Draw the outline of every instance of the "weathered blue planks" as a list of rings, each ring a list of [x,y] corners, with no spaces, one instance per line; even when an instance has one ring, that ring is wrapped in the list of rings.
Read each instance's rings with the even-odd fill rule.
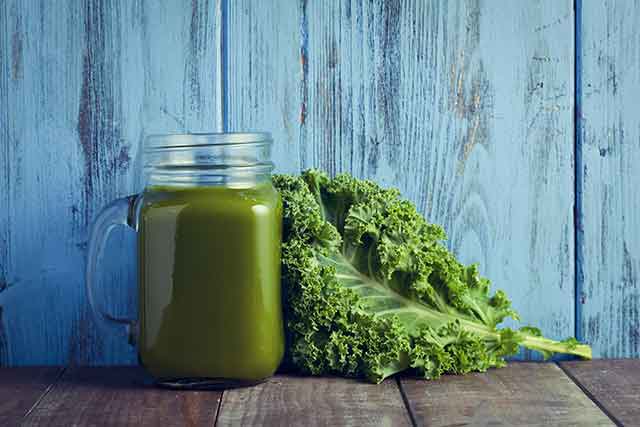
[[[97,363],[135,362],[135,355],[121,336],[98,334],[86,304],[83,275],[87,228],[101,207],[114,198],[138,191],[142,185],[140,147],[144,133],[168,131],[213,131],[222,116],[220,105],[226,105],[230,130],[271,130],[276,140],[274,157],[281,173],[317,166],[333,173],[345,171],[399,188],[433,221],[444,225],[450,236],[450,247],[467,262],[480,262],[482,272],[511,296],[525,323],[539,324],[547,335],[562,339],[578,328],[600,356],[640,356],[640,221],[637,216],[640,149],[640,123],[634,108],[640,93],[640,34],[633,26],[640,18],[639,2],[582,2],[581,52],[582,98],[578,164],[574,164],[573,118],[574,92],[574,18],[571,0],[526,2],[432,1],[321,1],[196,0],[189,2],[90,0],[59,5],[51,2],[8,0],[0,3],[0,364]],[[121,315],[135,314],[134,236],[123,231],[114,235],[101,282],[109,307]],[[578,214],[578,247],[574,249],[574,166],[582,199]],[[580,259],[578,322],[574,325],[574,259]],[[216,69],[223,58],[227,77],[223,80]]]
[[[637,103],[640,98],[640,32],[637,25],[640,20],[640,1],[583,1],[582,6],[581,56],[582,70],[582,109],[580,119],[582,160],[580,177],[582,190],[582,270],[580,302],[581,306],[581,327],[585,340],[594,346],[594,355],[601,357],[640,357],[640,213],[640,194],[637,189],[640,183],[640,120]]]
[[[345,171],[399,188],[433,221],[443,224],[450,235],[450,246],[467,262],[480,262],[482,272],[511,295],[525,322],[540,325],[545,333],[560,339],[574,334],[573,193],[573,26],[572,1],[549,1],[522,3],[507,2],[373,1],[300,2],[286,11],[256,6],[254,2],[230,2],[229,38],[231,59],[229,64],[231,120],[235,128],[270,127],[276,135],[278,169],[288,171],[317,166],[333,173]]]
[[[9,24],[7,4],[1,4],[0,9],[0,53],[0,293],[8,289],[9,257],[9,195],[8,188],[11,171],[9,160],[11,151],[9,141],[8,121],[9,117],[9,102],[8,85],[9,77],[16,68],[11,66],[13,62],[9,59],[15,57],[10,53],[11,49]],[[0,366],[6,365],[8,357],[8,347],[3,312],[0,305]],[[22,51],[22,44],[19,42],[14,44],[17,51]]]
[[[123,336],[98,334],[87,306],[83,276],[87,228],[101,207],[111,200],[141,189],[140,145],[144,133],[187,130],[213,130],[215,121],[215,54],[217,47],[214,1],[169,2],[113,0],[58,3],[10,0],[1,4],[2,40],[0,95],[2,106],[2,207],[0,211],[2,291],[0,295],[2,363],[15,364],[115,363],[136,361]],[[135,313],[134,237],[129,232],[114,235],[112,249],[105,258],[103,285],[109,307],[119,314]]]
[[[6,288],[0,295],[6,344],[5,362],[11,364],[55,363],[68,360],[80,313],[81,264],[82,260],[81,213],[82,195],[83,161],[76,130],[82,75],[83,27],[84,10],[79,3],[55,6],[33,2],[9,1],[1,3],[4,39],[2,60],[9,72],[2,75],[4,112],[2,145],[6,155],[0,168],[8,174],[2,189],[4,197],[2,212],[5,237],[2,263]]]
[[[300,136],[300,121],[304,120],[303,83],[302,78],[305,58],[302,54],[301,27],[301,7],[292,1],[273,2],[267,8],[261,0],[228,2],[227,41],[228,118],[230,130],[242,131],[253,130],[271,131],[275,141],[273,156],[279,173],[299,173],[304,150]]]

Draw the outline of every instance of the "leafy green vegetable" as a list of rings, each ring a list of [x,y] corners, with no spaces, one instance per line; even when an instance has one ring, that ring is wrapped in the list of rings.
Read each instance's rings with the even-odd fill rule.
[[[477,265],[463,266],[441,242],[446,237],[442,228],[426,221],[409,201],[401,199],[398,190],[383,189],[371,181],[359,180],[344,174],[331,179],[323,173],[311,169],[298,176],[276,175],[273,182],[282,195],[284,206],[284,226],[282,266],[287,336],[287,362],[309,374],[334,374],[348,376],[363,376],[376,383],[395,373],[412,368],[427,378],[436,378],[445,373],[464,373],[504,366],[504,357],[516,353],[520,345],[539,351],[546,357],[556,352],[591,358],[591,348],[572,339],[560,342],[544,338],[536,328],[524,327],[518,330],[495,328],[505,317],[518,318],[502,290],[489,295],[489,281],[479,275]]]

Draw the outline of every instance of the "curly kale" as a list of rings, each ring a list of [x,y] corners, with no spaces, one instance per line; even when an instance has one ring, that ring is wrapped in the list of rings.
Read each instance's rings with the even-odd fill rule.
[[[447,237],[440,226],[428,223],[411,202],[402,199],[397,190],[384,189],[370,181],[357,179],[345,174],[330,178],[323,173],[309,169],[299,177],[280,175],[274,177],[274,184],[282,195],[284,208],[282,270],[287,336],[287,362],[297,368],[313,375],[328,374],[362,377],[376,383],[400,371],[414,369],[426,378],[436,378],[445,373],[462,374],[505,365],[505,357],[517,353],[519,345],[539,351],[546,357],[554,353],[566,353],[591,358],[591,348],[572,339],[560,342],[544,338],[536,328],[526,327],[516,330],[495,327],[507,317],[518,319],[506,295],[501,291],[489,295],[489,280],[480,276],[476,265],[463,266],[441,242]]]

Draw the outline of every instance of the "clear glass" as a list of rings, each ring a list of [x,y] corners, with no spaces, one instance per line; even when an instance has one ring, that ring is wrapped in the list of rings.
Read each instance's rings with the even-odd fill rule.
[[[142,194],[118,200],[106,207],[96,220],[91,235],[87,268],[88,299],[97,314],[104,321],[126,326],[131,342],[137,342],[141,363],[162,384],[177,387],[214,387],[259,382],[275,372],[283,356],[284,344],[280,288],[281,201],[269,178],[274,165],[270,161],[271,137],[263,133],[152,135],[145,140],[145,167],[146,185]],[[119,319],[105,313],[94,296],[92,285],[99,257],[110,230],[117,225],[127,225],[138,232],[139,296],[139,320]]]

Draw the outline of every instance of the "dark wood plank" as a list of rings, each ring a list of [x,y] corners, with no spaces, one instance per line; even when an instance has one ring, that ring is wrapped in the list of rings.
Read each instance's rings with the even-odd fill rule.
[[[0,426],[8,426],[17,425],[38,400],[54,382],[61,372],[63,368],[43,367],[31,367],[27,368],[0,368]]]
[[[462,376],[446,376],[438,380],[402,379],[401,385],[417,423],[421,425],[438,426],[479,425],[506,426],[573,426],[614,425],[611,421],[562,371],[557,365],[546,363],[513,363],[506,368],[491,370],[485,373]]]
[[[270,131],[274,139],[272,156],[278,173],[298,173],[301,167],[300,160],[305,150],[301,140],[300,132],[305,113],[302,72],[306,61],[300,37],[303,6],[292,1],[271,1],[266,8],[264,0],[234,0],[228,2],[228,50],[228,79],[229,129],[237,131],[260,130]]]
[[[640,425],[640,359],[627,359],[625,360],[602,360],[565,362],[561,363],[563,369],[616,421],[622,425],[635,426]]]
[[[279,376],[255,387],[225,391],[218,418],[218,425],[290,425],[303,424],[307,426],[326,425],[391,425],[395,426],[410,425],[410,419],[396,382],[392,380],[388,380],[378,386],[353,380],[337,378],[322,378],[287,376]]]
[[[141,368],[131,367],[120,367],[116,368],[71,368],[27,417],[24,425],[29,426],[109,425],[118,426],[130,425],[141,426],[190,426],[213,425],[222,393],[217,391],[177,391],[157,388],[150,385]]]

